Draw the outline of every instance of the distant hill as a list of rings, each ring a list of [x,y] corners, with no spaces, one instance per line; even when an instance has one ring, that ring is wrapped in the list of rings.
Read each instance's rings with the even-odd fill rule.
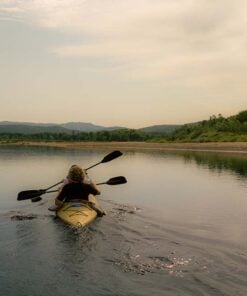
[[[26,122],[22,122],[6,121],[0,121],[0,126],[14,125],[17,126],[21,125],[24,126],[42,126],[46,127],[55,126],[59,126],[59,124],[51,123],[42,123]]]
[[[149,133],[162,134],[168,134],[173,132],[177,129],[181,127],[181,125],[153,125],[155,126],[151,126],[139,129],[141,131]]]
[[[40,126],[24,125],[20,124],[18,125],[14,124],[6,125],[7,124],[1,125],[0,123],[0,133],[8,133],[12,134],[16,133],[21,134],[30,134],[49,133],[65,133],[70,134],[74,131],[72,131],[63,127],[54,125],[50,126]]]
[[[94,132],[106,130],[107,131],[122,129],[122,127],[107,127],[91,124],[93,123],[74,122],[70,122],[61,124],[49,123],[42,123],[22,122],[1,121],[0,124],[0,133],[20,133],[25,134],[46,133],[46,132],[53,133],[72,133],[72,131],[89,132]]]
[[[0,121],[0,133],[20,133],[24,134],[45,133],[47,132],[52,133],[70,133],[73,131],[87,132],[110,131],[123,129],[127,129],[125,127],[121,127],[117,126],[108,127],[97,125],[91,123],[79,122],[71,122],[59,124],[51,123],[38,123],[26,122],[22,122]],[[167,134],[172,132],[181,126],[179,125],[153,125],[155,126],[145,127],[136,130],[149,133],[162,134]]]
[[[72,130],[80,131],[85,132],[95,132],[105,130],[109,131],[110,130],[122,129],[124,127],[107,127],[91,124],[93,123],[75,122],[70,122],[62,124],[59,125],[67,129]]]

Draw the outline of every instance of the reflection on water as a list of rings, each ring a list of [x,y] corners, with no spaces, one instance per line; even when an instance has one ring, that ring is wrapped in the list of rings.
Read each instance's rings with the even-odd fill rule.
[[[57,182],[66,174],[69,166],[75,162],[86,167],[101,160],[109,151],[68,150],[55,148],[7,147],[0,149],[0,177],[1,183],[0,206],[0,256],[1,260],[0,279],[1,294],[10,296],[45,295],[136,295],[238,295],[242,296],[247,295],[247,251],[246,226],[247,222],[246,173],[247,161],[246,156],[214,153],[188,152],[127,152],[120,158],[90,171],[90,176],[96,181],[104,181],[111,177],[122,175],[127,176],[128,184],[119,186],[102,186],[100,202],[108,214],[98,219],[86,229],[72,229],[46,210],[53,202],[53,196],[45,195],[41,203],[32,203],[28,201],[17,202],[16,197],[18,192],[22,190],[44,188]]]
[[[247,178],[247,155],[231,155],[233,154],[228,155],[221,153],[214,153],[194,152],[183,152],[179,155],[183,156],[186,161],[194,161],[196,162],[198,166],[207,166],[210,170],[218,172],[222,172],[226,170],[232,171],[238,175],[243,178]]]

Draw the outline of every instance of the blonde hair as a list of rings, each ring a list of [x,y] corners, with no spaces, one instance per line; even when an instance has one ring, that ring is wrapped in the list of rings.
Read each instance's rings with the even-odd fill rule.
[[[84,177],[85,177],[85,173],[82,169],[82,168],[76,165],[72,165],[68,173],[67,179],[68,178],[72,180],[72,181],[79,182],[83,181]]]

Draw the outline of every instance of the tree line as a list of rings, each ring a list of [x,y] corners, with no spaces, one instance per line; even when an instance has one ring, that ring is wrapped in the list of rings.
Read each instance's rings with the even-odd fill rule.
[[[133,141],[168,142],[208,142],[217,141],[221,142],[226,141],[247,141],[247,110],[239,113],[237,115],[226,118],[220,114],[216,116],[214,115],[209,118],[209,120],[204,120],[200,122],[190,124],[186,124],[180,127],[171,133],[157,133],[145,132],[140,130],[130,129],[122,129],[109,131],[87,132],[83,132],[75,131],[69,134],[60,132],[59,133],[49,132],[32,134],[14,133],[0,133],[0,140],[5,142],[26,141]]]
[[[11,133],[4,133],[0,134],[0,140],[5,141],[147,141],[153,138],[151,134],[144,132],[132,129],[120,129],[118,130],[109,131],[87,132],[75,132],[75,131],[70,134],[66,133],[48,133],[50,132],[42,133],[31,134]]]
[[[167,139],[171,141],[178,141],[199,142],[222,141],[247,141],[247,111],[242,111],[235,116],[231,116],[227,118],[223,117],[220,113],[218,116],[213,115],[209,119],[196,123],[184,125],[173,132]]]

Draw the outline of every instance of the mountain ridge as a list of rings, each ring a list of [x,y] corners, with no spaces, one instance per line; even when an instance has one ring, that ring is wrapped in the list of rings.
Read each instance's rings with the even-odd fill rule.
[[[42,123],[26,122],[4,121],[0,121],[0,133],[21,133],[25,134],[44,133],[68,133],[70,134],[74,132],[89,132],[110,131],[124,129],[131,129],[131,128],[116,126],[107,127],[99,125],[94,124],[89,122],[70,122],[58,124],[56,123]],[[143,131],[149,133],[169,133],[173,131],[182,125],[166,125],[155,125],[142,128],[134,129],[133,130]]]

